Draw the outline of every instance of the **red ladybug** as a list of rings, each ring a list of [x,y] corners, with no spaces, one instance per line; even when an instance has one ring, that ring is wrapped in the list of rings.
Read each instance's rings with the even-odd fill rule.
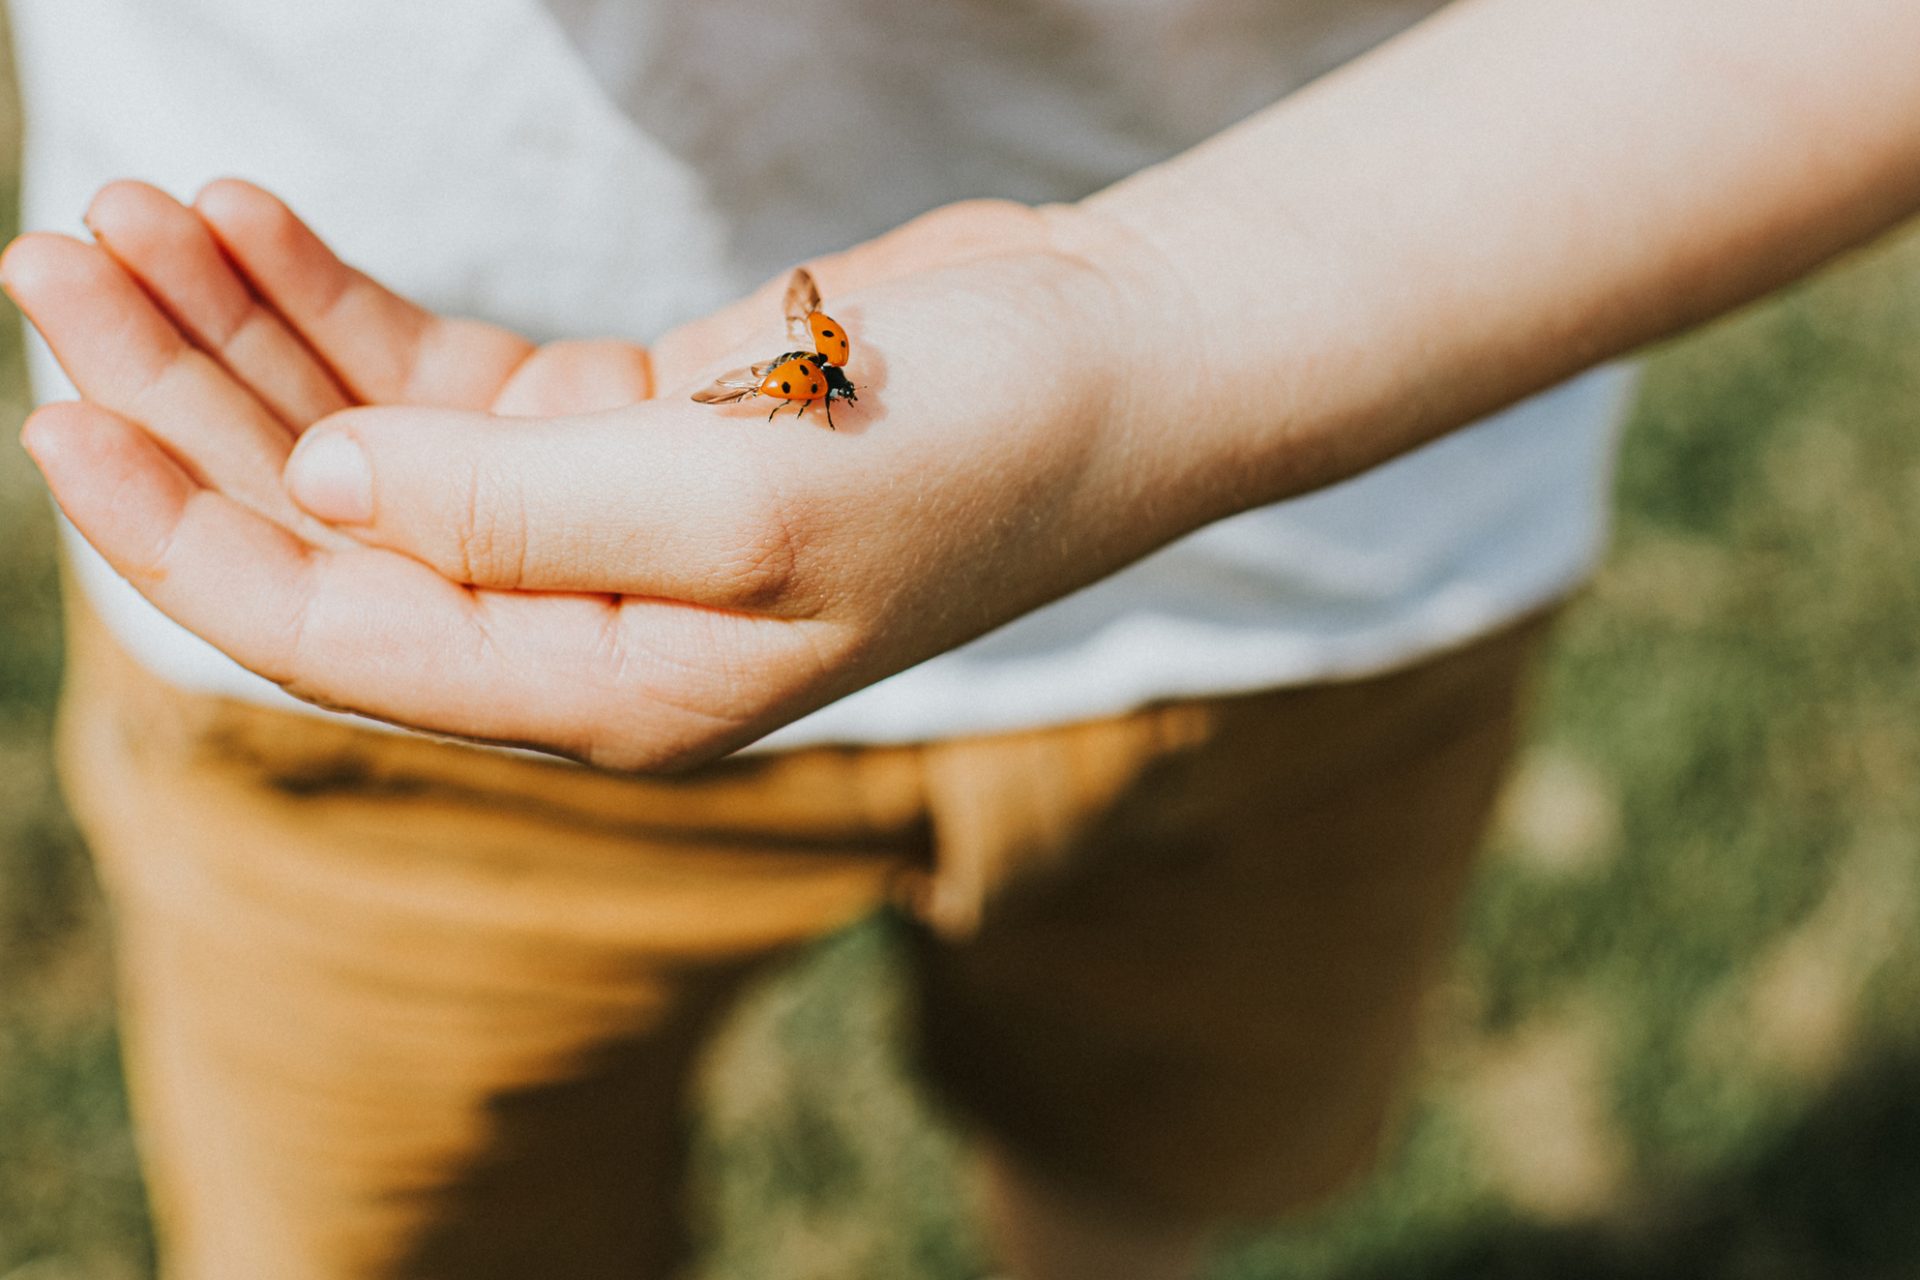
[[[806,407],[817,400],[824,404],[829,428],[833,429],[830,406],[834,400],[857,401],[856,389],[842,370],[852,351],[845,328],[819,310],[820,296],[810,272],[796,267],[786,291],[784,307],[790,338],[811,343],[813,350],[793,350],[765,362],[728,373],[692,396],[695,402],[709,404],[733,403],[757,395],[800,405],[796,416],[804,416]],[[776,403],[768,420],[783,406]]]

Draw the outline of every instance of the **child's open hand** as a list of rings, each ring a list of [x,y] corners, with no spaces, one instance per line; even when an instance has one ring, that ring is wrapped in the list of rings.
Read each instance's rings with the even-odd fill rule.
[[[49,234],[25,235],[6,252],[7,285],[91,404],[140,422],[172,456],[209,485],[260,514],[323,543],[326,532],[288,503],[279,475],[298,435],[318,419],[360,403],[399,403],[520,414],[581,412],[635,402],[650,393],[646,351],[625,342],[565,342],[538,347],[495,326],[438,317],[396,296],[334,258],[276,199],[243,182],[215,182],[190,209],[145,183],[120,182],[103,190],[85,216],[98,245]]]
[[[37,412],[23,436],[69,516],[113,564],[163,610],[254,670],[317,702],[440,732],[533,745],[617,767],[667,768],[708,758],[1089,582],[1223,511],[1192,495],[1237,488],[1199,483],[1204,451],[1170,447],[1165,423],[1180,402],[1177,359],[1134,377],[1165,341],[1135,319],[1131,288],[1082,214],[991,204],[956,206],[816,267],[832,313],[852,329],[860,404],[837,408],[838,434],[754,408],[697,406],[688,394],[721,371],[783,350],[778,285],[661,341],[652,356],[618,343],[535,347],[499,329],[424,313],[343,265],[274,198],[227,181],[186,209],[154,190],[123,183],[105,191],[90,217],[103,249],[52,236],[26,236],[5,257],[4,278],[87,398]]]

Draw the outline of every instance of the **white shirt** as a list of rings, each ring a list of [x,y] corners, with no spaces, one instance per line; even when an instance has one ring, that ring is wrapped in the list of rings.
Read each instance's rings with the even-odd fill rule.
[[[12,0],[28,128],[23,180],[26,226],[74,231],[91,193],[114,177],[143,177],[186,197],[215,176],[243,175],[283,195],[350,261],[435,309],[490,318],[536,338],[613,335],[642,341],[719,305],[802,257],[854,243],[926,209],[967,196],[1071,200],[1189,146],[1438,7],[1432,0],[769,0],[473,0],[457,5],[398,0]],[[1632,374],[1610,366],[1350,481],[1213,525],[1097,584],[779,730],[767,745],[925,740],[1113,715],[1158,699],[1249,691],[1386,670],[1485,632],[1572,589],[1604,547],[1611,452]],[[308,709],[156,613],[74,536],[78,577],[118,637],[154,672],[187,687]],[[71,392],[37,343],[31,365],[43,399]]]

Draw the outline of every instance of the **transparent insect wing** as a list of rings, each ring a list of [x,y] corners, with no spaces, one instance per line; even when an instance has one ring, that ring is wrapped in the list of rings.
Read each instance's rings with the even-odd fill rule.
[[[765,367],[757,366],[733,370],[693,394],[692,398],[696,403],[713,404],[731,403],[755,395],[769,365]]]
[[[820,293],[810,272],[802,267],[795,269],[789,281],[783,304],[783,310],[790,336],[797,343],[809,343],[811,338],[807,317],[819,310],[821,302]]]

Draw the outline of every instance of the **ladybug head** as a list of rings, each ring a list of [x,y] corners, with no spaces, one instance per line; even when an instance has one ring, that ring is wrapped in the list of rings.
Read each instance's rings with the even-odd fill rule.
[[[828,388],[826,396],[827,400],[836,400],[857,401],[856,389],[840,367],[823,363],[820,367],[825,377]]]

